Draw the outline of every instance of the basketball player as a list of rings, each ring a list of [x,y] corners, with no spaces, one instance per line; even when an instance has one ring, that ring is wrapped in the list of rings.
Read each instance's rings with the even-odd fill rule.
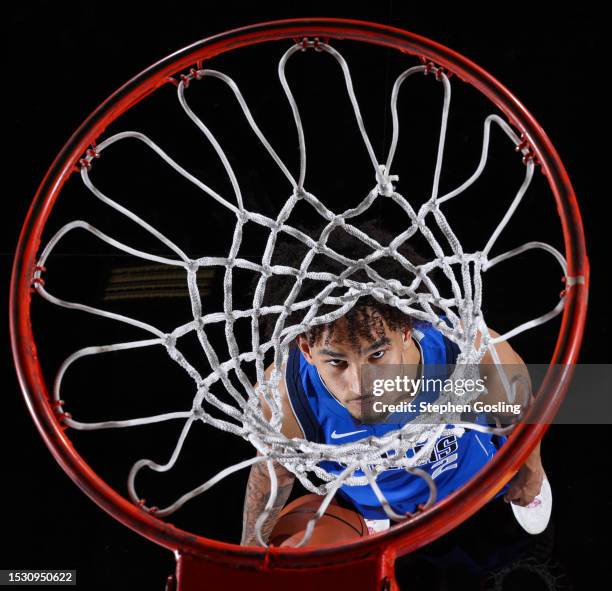
[[[361,365],[404,364],[427,378],[428,366],[455,363],[459,348],[431,324],[415,321],[395,307],[382,304],[370,296],[365,296],[344,316],[329,324],[316,326],[298,336],[292,345],[279,387],[283,413],[282,433],[288,438],[301,438],[327,444],[346,444],[374,435],[379,436],[398,428],[394,423],[365,424],[360,422],[362,405],[367,394],[360,391]],[[460,487],[482,468],[498,450],[505,438],[467,429],[463,436],[448,435],[440,438],[426,463],[418,466],[430,474],[437,486],[437,500],[442,499]],[[402,514],[415,512],[430,496],[426,481],[401,469],[384,471],[376,478],[381,490],[395,512]],[[243,516],[242,545],[258,545],[255,532],[255,522],[264,509],[270,493],[270,480],[265,461],[252,466],[247,485]],[[528,507],[540,492],[545,477],[538,444],[514,478],[498,495],[519,507]],[[370,532],[380,531],[389,527],[389,520],[370,486],[341,486],[335,500],[364,516]],[[278,490],[275,504],[262,528],[262,537],[267,541],[282,509],[288,500],[295,478],[291,472],[275,462]],[[340,229],[333,233],[327,244],[336,251],[354,259],[369,254],[364,245]],[[273,263],[298,268],[303,258],[297,243],[281,242],[277,243]],[[294,281],[286,276],[273,276],[266,289],[265,306],[284,301]],[[487,402],[506,398],[494,369],[488,369],[493,362],[488,351],[482,360],[481,375],[487,375]],[[384,278],[404,277],[407,272],[387,256],[372,266]],[[495,346],[502,365],[525,366],[507,342]],[[314,259],[310,270],[338,273],[342,271],[340,264],[323,256]],[[382,244],[388,244],[392,237],[370,222],[361,229]],[[314,297],[323,288],[321,282],[303,286],[299,299]],[[405,244],[399,251],[414,264],[421,264],[424,260]],[[329,472],[338,473],[343,469],[338,463],[329,461],[319,464]],[[269,421],[272,412],[262,398],[264,413]],[[364,280],[363,270],[352,276],[357,280]],[[268,334],[276,319],[268,318]],[[268,378],[273,370],[272,365],[265,370]],[[291,315],[288,322],[299,319],[299,315]],[[320,307],[319,314],[327,312],[326,307]]]

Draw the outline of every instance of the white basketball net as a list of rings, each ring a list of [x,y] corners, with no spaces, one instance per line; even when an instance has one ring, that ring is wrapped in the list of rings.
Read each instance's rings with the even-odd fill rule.
[[[261,527],[278,495],[273,459],[292,472],[308,490],[324,496],[320,509],[308,526],[303,545],[340,486],[369,484],[391,519],[405,519],[392,510],[376,482],[377,474],[391,468],[403,468],[426,480],[432,493],[427,507],[435,500],[435,485],[428,474],[416,467],[429,457],[437,439],[444,434],[462,435],[465,428],[495,432],[489,427],[462,422],[457,414],[449,413],[444,419],[423,413],[405,426],[382,437],[372,437],[353,443],[330,445],[285,437],[280,431],[282,415],[278,385],[291,341],[314,325],[330,323],[346,314],[362,296],[371,296],[419,320],[430,322],[460,347],[456,372],[467,371],[480,361],[488,348],[499,367],[495,344],[556,317],[565,305],[563,296],[549,313],[524,323],[495,339],[490,334],[482,312],[482,273],[497,264],[530,249],[542,249],[553,255],[567,275],[566,261],[559,251],[544,242],[529,242],[490,259],[492,249],[526,193],[534,173],[535,164],[528,145],[496,114],[484,119],[481,159],[472,175],[456,189],[440,196],[439,191],[452,86],[444,70],[430,63],[408,68],[395,81],[391,96],[393,134],[386,160],[382,165],[375,154],[361,114],[348,65],[340,53],[327,44],[306,39],[287,50],[279,61],[278,75],[294,117],[299,142],[300,168],[296,179],[258,127],[237,84],[223,73],[208,69],[193,70],[176,85],[181,108],[213,146],[233,186],[233,198],[222,196],[171,158],[159,145],[142,133],[126,131],[111,136],[86,153],[80,163],[82,182],[96,198],[143,228],[176,254],[172,259],[135,249],[79,219],[64,225],[46,245],[34,274],[34,285],[39,294],[56,305],[79,310],[140,328],[147,337],[142,340],[87,347],[76,351],[64,361],[55,380],[53,397],[65,425],[80,430],[119,428],[176,420],[185,422],[177,442],[166,463],[142,458],[132,467],[128,481],[129,496],[144,505],[135,489],[136,476],[145,467],[160,473],[173,469],[194,422],[201,421],[251,442],[261,455],[228,467],[169,506],[154,510],[159,517],[168,515],[227,476],[260,461],[267,461],[272,487],[270,499],[256,526],[261,545]],[[41,275],[50,253],[67,233],[82,229],[115,248],[134,257],[185,269],[193,320],[167,333],[145,322],[91,306],[57,298],[46,290]],[[231,247],[226,257],[191,257],[147,222],[100,191],[90,177],[91,162],[115,143],[135,139],[208,197],[237,215]],[[286,63],[296,52],[310,48],[329,54],[339,64],[357,124],[372,165],[375,184],[355,208],[336,213],[305,188],[307,151],[305,136],[298,106],[285,76]],[[152,346],[164,346],[171,360],[180,365],[194,381],[193,407],[144,418],[81,423],[64,411],[61,393],[62,379],[71,365],[85,356]],[[187,103],[186,92],[190,82],[213,77],[229,86],[253,132],[292,186],[284,206],[276,219],[245,209],[240,184],[220,143]],[[408,77],[425,73],[443,85],[444,95],[436,163],[431,195],[417,211],[394,187],[398,177],[391,174],[399,135],[397,101],[401,86]],[[526,174],[509,208],[481,251],[465,252],[442,211],[443,204],[456,197],[478,179],[487,164],[491,124],[497,124],[522,155]],[[351,224],[351,219],[367,211],[379,199],[392,199],[406,214],[405,230],[389,244],[380,244]],[[198,272],[205,267],[223,267],[224,310],[204,315],[197,283]],[[309,247],[300,268],[270,265],[278,235],[283,231]],[[240,256],[243,227],[248,222],[270,230],[262,262],[252,262]],[[306,200],[327,222],[319,237],[311,237],[292,227],[292,213],[299,200]],[[246,269],[260,275],[250,309],[234,309],[232,299],[235,268]],[[355,261],[336,252],[326,244],[330,234],[339,227],[371,248],[368,257]],[[419,232],[427,240],[436,256],[425,264],[416,267],[398,252],[399,246]],[[181,354],[180,339],[194,331],[212,371],[204,377]],[[286,301],[266,308],[261,305],[268,280],[273,275],[283,275],[295,283]],[[413,280],[407,285],[380,277],[370,265],[381,257],[393,257]],[[220,360],[207,335],[207,328],[217,323],[224,324],[229,357]],[[315,254],[325,255],[341,263],[345,269],[340,275],[308,271]],[[232,327],[240,318],[251,318],[251,349],[240,351]],[[279,314],[271,339],[261,342],[258,322],[267,314]],[[452,291],[452,297],[444,299],[429,276],[436,268],[442,271]],[[300,287],[306,279],[320,282],[321,289],[316,299],[300,300]],[[347,467],[340,475],[330,474],[318,465],[323,460],[336,460]],[[275,368],[268,380],[264,375],[264,356],[272,349]],[[242,367],[254,362],[259,386],[257,392]],[[231,400],[230,404],[211,393],[212,385],[220,381]],[[308,310],[301,323],[291,325],[285,320],[295,310]],[[223,412],[231,421],[213,417],[202,406],[204,401]],[[259,395],[263,396],[272,411],[271,421],[264,419]],[[436,224],[447,242],[441,245],[426,224]],[[362,283],[351,278],[358,269],[366,272],[369,280]],[[333,312],[317,315],[320,305],[335,306]],[[444,312],[451,324],[444,323],[432,306]],[[314,474],[324,483],[316,487],[307,476]],[[510,399],[514,390],[500,370]],[[439,403],[449,401],[454,394],[440,393]],[[233,371],[242,388],[236,388],[229,377]],[[483,334],[479,348],[474,347],[478,330]],[[329,295],[337,288],[345,290],[341,297]],[[412,458],[405,453],[419,444]],[[417,290],[423,283],[427,291]]]

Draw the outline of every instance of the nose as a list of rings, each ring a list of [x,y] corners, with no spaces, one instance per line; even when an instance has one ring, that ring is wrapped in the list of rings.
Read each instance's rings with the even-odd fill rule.
[[[353,398],[361,396],[361,377],[360,366],[356,364],[351,364],[348,369],[347,374],[347,386],[349,390],[351,399]]]

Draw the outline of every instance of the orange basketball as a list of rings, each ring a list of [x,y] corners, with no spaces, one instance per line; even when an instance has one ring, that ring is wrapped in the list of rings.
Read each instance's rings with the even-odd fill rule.
[[[325,513],[317,523],[311,537],[305,546],[330,545],[354,541],[368,535],[368,529],[362,516],[355,511],[340,506],[336,501],[332,500]],[[269,539],[271,544],[277,546],[294,546],[300,542],[306,530],[307,523],[314,517],[324,497],[314,494],[307,494],[296,499],[284,507]]]

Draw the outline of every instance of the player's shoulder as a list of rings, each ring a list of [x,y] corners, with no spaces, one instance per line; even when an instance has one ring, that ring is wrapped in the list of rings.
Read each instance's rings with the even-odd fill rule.
[[[444,326],[451,327],[451,323],[446,315],[440,315],[438,321],[434,322],[427,320],[413,319],[412,324],[412,330],[415,335],[421,338],[434,337],[442,338],[444,336],[439,326]]]
[[[525,363],[520,356],[506,340],[497,342],[494,346],[501,364],[510,364],[521,365]],[[434,335],[445,342],[449,339],[444,336],[437,326],[429,322],[421,321],[414,324],[413,331],[426,337],[430,337]],[[491,365],[495,363],[491,352],[488,348],[481,361],[481,365]],[[476,336],[474,345],[477,350],[480,345],[482,337],[482,332],[478,329]],[[500,333],[487,326],[490,338],[495,339],[500,337]],[[451,327],[451,322],[446,315],[440,315],[439,319]]]
[[[445,316],[441,316],[438,323],[420,320],[413,322],[412,331],[412,335],[414,339],[420,346],[422,354],[429,358],[428,363],[440,364],[447,363],[453,363],[459,353],[459,347],[440,330],[440,326],[446,323],[448,326],[448,320]]]

